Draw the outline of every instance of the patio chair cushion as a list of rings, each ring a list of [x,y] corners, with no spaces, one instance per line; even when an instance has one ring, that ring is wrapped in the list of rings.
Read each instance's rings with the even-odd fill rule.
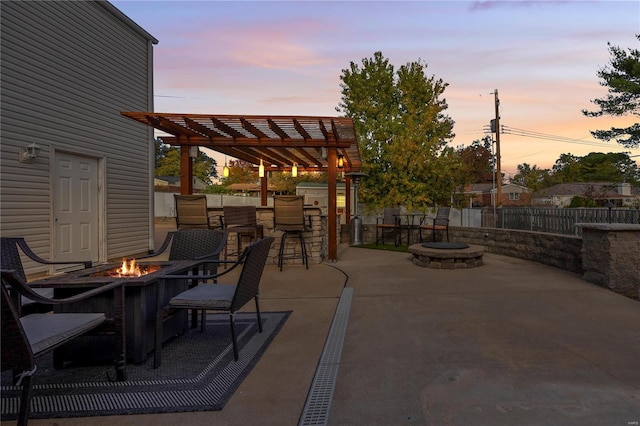
[[[84,333],[96,327],[105,321],[106,317],[104,313],[67,313],[63,314],[31,314],[20,318],[21,323],[35,356],[42,352],[47,350]]]
[[[223,284],[201,284],[173,297],[170,301],[170,307],[177,307],[205,309],[229,309],[236,290],[237,285]]]

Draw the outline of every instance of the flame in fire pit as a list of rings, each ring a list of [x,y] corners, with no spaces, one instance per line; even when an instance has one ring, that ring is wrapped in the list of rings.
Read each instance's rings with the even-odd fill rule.
[[[149,266],[147,267],[141,267],[134,258],[128,262],[124,257],[121,267],[115,269],[108,275],[115,277],[138,277],[154,272],[160,268],[158,267]]]

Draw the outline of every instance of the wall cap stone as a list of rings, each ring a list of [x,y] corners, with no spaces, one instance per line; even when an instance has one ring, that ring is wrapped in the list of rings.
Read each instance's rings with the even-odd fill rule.
[[[614,223],[610,224],[606,223],[576,223],[575,225],[583,228],[584,229],[590,229],[604,231],[640,231],[640,224],[626,224]]]

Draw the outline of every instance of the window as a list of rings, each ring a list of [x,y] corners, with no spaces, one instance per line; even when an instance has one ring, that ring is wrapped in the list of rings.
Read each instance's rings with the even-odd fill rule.
[[[520,193],[509,193],[509,200],[512,201],[516,201],[520,200]]]

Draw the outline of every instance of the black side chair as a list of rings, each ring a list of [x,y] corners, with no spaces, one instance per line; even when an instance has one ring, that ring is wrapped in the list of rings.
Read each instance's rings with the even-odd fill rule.
[[[49,299],[33,291],[16,271],[1,270],[1,318],[2,322],[1,343],[1,353],[2,371],[12,370],[15,384],[22,387],[22,391],[17,425],[26,425],[29,419],[32,383],[31,378],[37,370],[36,359],[41,356],[85,334],[103,329],[105,333],[116,336],[116,379],[120,381],[126,380],[125,326],[123,314],[124,310],[124,279],[63,299]],[[82,302],[90,297],[113,290],[115,299],[120,302],[114,304],[114,318],[107,318],[106,313],[65,313],[31,314],[21,317],[18,313],[20,296],[31,298],[40,303],[60,305]]]
[[[435,218],[431,218],[432,223],[425,223],[429,218],[423,218],[419,227],[419,237],[421,242],[423,241],[422,230],[431,230],[432,238],[431,242],[435,242],[436,231],[444,231],[446,234],[447,242],[449,242],[449,215],[451,208],[449,207],[438,207]]]
[[[401,231],[400,216],[400,208],[385,208],[383,212],[383,216],[376,218],[376,246],[380,242],[385,243],[385,235],[392,235],[394,239],[394,245],[398,246],[400,242]]]
[[[27,280],[20,254],[20,251],[30,259],[35,262],[45,265],[57,265],[81,268],[92,268],[92,261],[49,261],[42,258],[35,254],[29,246],[23,237],[0,237],[0,269],[9,270],[13,270],[20,278],[26,282]],[[17,307],[19,315],[30,312],[35,312],[50,311],[52,306],[33,302],[32,300],[25,298],[22,303]],[[47,290],[37,290],[36,292],[46,296],[51,296],[54,292]]]
[[[155,252],[137,258],[137,260],[146,259],[163,254],[170,245],[168,261],[179,260],[201,260],[206,262],[201,264],[202,272],[214,276],[217,274],[218,266],[221,263],[228,263],[224,261],[220,261],[220,254],[226,246],[228,235],[228,231],[207,229],[181,229],[181,230],[169,232],[166,237],[161,247]],[[197,311],[193,310],[192,314],[191,327],[194,328],[197,326]],[[198,281],[194,278],[191,282],[190,287],[198,285]],[[199,268],[195,268],[192,272],[195,276],[199,274]],[[202,318],[204,323],[205,315],[202,311]]]
[[[168,260],[207,260],[218,261],[227,241],[228,232],[223,230],[215,229],[180,229],[182,230],[168,232],[161,246],[158,250],[136,258],[137,259],[145,259],[161,255],[170,247]]]
[[[304,196],[299,196],[282,195],[280,196],[274,196],[274,230],[278,230],[283,232],[281,239],[278,258],[278,265],[281,272],[283,268],[284,259],[292,259],[301,258],[307,270],[309,267],[308,254],[304,237],[304,233],[311,229],[311,219],[309,216],[307,225],[307,219],[304,214]],[[286,240],[289,235],[297,236],[301,245],[301,251],[300,255],[293,254],[289,255],[285,255]]]
[[[158,306],[154,361],[154,369],[161,364],[162,336],[162,322],[175,310],[186,309],[220,311],[229,312],[234,356],[236,362],[239,358],[234,317],[235,313],[248,303],[251,299],[255,300],[257,318],[259,332],[263,332],[259,306],[259,286],[270,248],[274,240],[274,237],[266,237],[248,245],[233,266],[216,275],[203,275],[199,276],[189,275],[166,276],[165,279],[177,279],[184,278],[202,280],[206,280],[223,276],[240,266],[243,266],[236,284],[214,283],[204,283],[196,286],[171,298],[167,306]],[[158,286],[159,293],[157,301],[163,300],[163,281]]]

